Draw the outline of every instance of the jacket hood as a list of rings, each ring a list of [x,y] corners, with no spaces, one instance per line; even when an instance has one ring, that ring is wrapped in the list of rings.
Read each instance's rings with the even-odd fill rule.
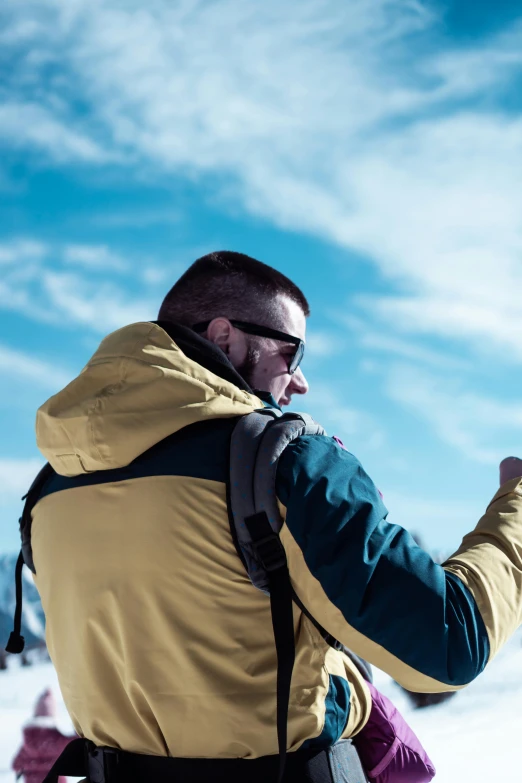
[[[222,351],[186,327],[144,322],[124,327],[105,338],[92,358],[76,379],[46,402],[37,412],[36,429],[38,447],[57,473],[66,476],[74,476],[95,471],[124,467],[145,451],[169,435],[188,425],[207,419],[240,416],[263,406],[263,402],[253,394]]]

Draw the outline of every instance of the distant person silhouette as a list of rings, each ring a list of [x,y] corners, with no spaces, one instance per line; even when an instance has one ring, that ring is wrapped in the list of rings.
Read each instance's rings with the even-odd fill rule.
[[[52,691],[48,687],[38,698],[35,705],[33,716],[23,727],[23,743],[12,763],[12,768],[17,774],[17,779],[23,778],[24,783],[41,783],[49,769],[65,748],[76,735],[68,736],[61,733],[56,726],[56,705]],[[66,783],[67,778],[61,776],[58,783]]]

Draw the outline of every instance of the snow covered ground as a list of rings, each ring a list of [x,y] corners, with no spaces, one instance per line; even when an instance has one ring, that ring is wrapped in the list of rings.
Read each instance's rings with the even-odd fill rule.
[[[522,630],[519,630],[480,677],[454,698],[443,704],[421,710],[415,710],[410,707],[406,694],[384,674],[375,670],[375,684],[394,701],[423,743],[437,769],[436,783],[494,783],[522,780],[521,763],[522,717]]]
[[[414,710],[410,707],[407,696],[382,672],[375,672],[376,683],[399,707],[423,742],[437,768],[437,783],[496,783],[520,780],[522,724],[522,632],[519,631],[480,678],[473,684],[447,703],[423,710]],[[28,668],[15,667],[10,660],[11,666],[8,671],[0,671],[0,783],[14,782],[14,775],[10,770],[10,761],[18,747],[22,724],[30,716],[35,697],[49,685],[59,697],[56,675],[50,663],[40,663]],[[67,734],[72,728],[63,704],[59,702],[58,727]]]

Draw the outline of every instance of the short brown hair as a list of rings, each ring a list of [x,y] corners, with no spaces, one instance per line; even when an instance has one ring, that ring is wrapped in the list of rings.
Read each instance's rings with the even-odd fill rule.
[[[262,325],[280,325],[276,297],[286,296],[298,304],[307,318],[310,313],[309,304],[301,290],[287,277],[273,268],[244,254],[230,251],[218,251],[204,256],[193,263],[168,292],[160,308],[158,319],[190,326],[222,316],[232,319],[253,321]]]

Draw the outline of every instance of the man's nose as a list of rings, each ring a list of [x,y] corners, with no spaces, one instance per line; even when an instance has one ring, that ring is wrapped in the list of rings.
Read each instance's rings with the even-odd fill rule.
[[[299,367],[292,377],[292,380],[290,385],[291,389],[291,393],[296,394],[306,394],[309,390],[309,385],[301,369]]]

